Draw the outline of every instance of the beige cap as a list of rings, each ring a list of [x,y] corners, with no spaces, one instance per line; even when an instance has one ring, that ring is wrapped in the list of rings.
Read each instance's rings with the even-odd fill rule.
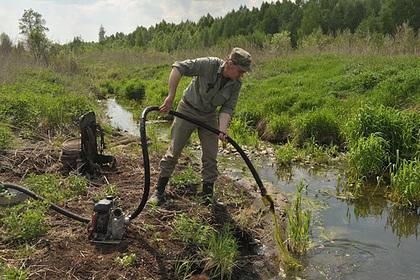
[[[234,47],[236,48],[233,48],[229,56],[229,60],[230,58],[234,64],[238,66],[243,70],[249,72],[251,72],[252,71],[251,66],[251,56],[248,52],[241,48],[238,47]]]

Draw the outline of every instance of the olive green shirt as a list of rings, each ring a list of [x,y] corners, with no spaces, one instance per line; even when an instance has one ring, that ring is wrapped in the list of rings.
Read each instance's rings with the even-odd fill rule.
[[[224,61],[215,57],[208,57],[204,58],[190,59],[183,61],[177,61],[171,66],[177,68],[182,75],[194,77],[192,81],[184,91],[183,95],[183,99],[194,108],[203,112],[208,113],[216,111],[217,107],[221,106],[220,111],[231,115],[236,105],[239,93],[242,83],[240,80],[233,80],[222,78],[222,74],[224,66]]]

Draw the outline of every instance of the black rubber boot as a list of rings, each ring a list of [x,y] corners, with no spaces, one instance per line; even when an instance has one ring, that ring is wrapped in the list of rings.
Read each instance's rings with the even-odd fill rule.
[[[203,185],[203,187],[202,196],[204,200],[204,204],[208,205],[208,204],[212,203],[213,199],[213,193],[214,183],[208,183],[204,182]]]
[[[150,197],[149,202],[149,203],[157,205],[161,205],[162,204],[166,201],[165,195],[164,191],[165,192],[166,185],[168,184],[169,178],[170,177],[159,177],[157,184],[156,189],[152,196]]]

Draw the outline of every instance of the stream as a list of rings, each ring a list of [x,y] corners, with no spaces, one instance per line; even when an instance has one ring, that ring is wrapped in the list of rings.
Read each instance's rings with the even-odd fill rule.
[[[292,201],[297,184],[303,180],[307,188],[303,196],[307,205],[312,212],[312,236],[313,246],[307,253],[303,260],[304,269],[291,279],[420,279],[420,242],[418,238],[420,227],[420,216],[415,213],[399,209],[390,202],[385,199],[379,190],[356,200],[348,200],[342,199],[336,195],[336,189],[343,172],[334,167],[318,168],[296,165],[286,172],[279,173],[274,160],[269,157],[254,158],[250,156],[251,160],[263,181],[271,183],[276,186]],[[133,118],[132,114],[123,108],[113,99],[109,99],[106,104],[108,117],[112,126],[139,136],[139,126]],[[245,170],[246,164],[238,157],[234,157],[227,160],[219,159],[219,170],[232,176],[251,176],[249,171]],[[161,125],[158,129],[167,134],[168,128]]]

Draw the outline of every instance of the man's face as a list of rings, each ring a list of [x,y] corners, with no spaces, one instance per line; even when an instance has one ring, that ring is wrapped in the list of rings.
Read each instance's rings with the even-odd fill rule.
[[[229,78],[232,80],[237,80],[242,78],[242,77],[246,72],[233,62],[231,61],[229,61],[226,73],[227,75],[225,76]]]

